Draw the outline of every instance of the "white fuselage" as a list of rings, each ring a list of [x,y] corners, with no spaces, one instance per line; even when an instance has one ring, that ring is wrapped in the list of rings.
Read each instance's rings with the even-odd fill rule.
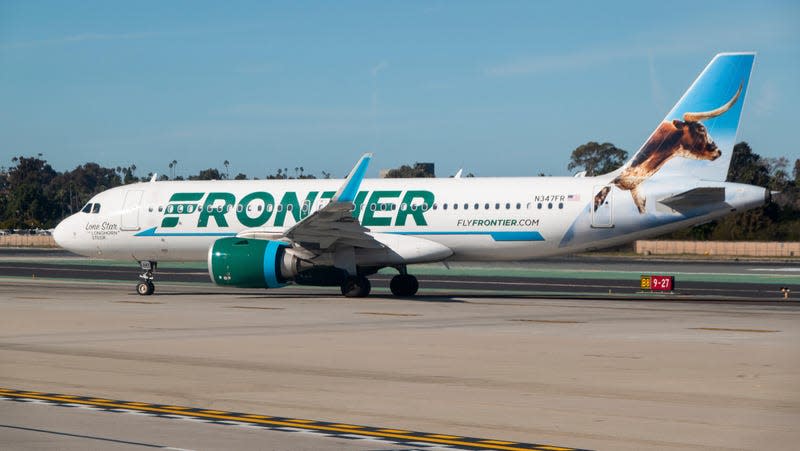
[[[668,185],[649,183],[647,214],[640,214],[627,192],[614,188],[604,204],[596,210],[591,206],[595,193],[608,183],[608,177],[567,178],[563,177],[525,178],[364,179],[354,202],[356,209],[354,214],[362,225],[374,233],[413,236],[441,244],[453,251],[447,260],[504,261],[522,260],[612,246],[708,221],[734,210],[743,210],[764,204],[764,188],[730,183],[672,180]],[[97,258],[160,261],[204,261],[214,240],[248,231],[259,231],[277,236],[303,218],[324,206],[343,180],[312,179],[304,180],[200,181],[152,182],[121,186],[96,195],[90,202],[97,212],[80,212],[64,220],[55,230],[54,236],[59,245],[76,253]],[[656,202],[695,187],[725,187],[725,202],[678,212]]]

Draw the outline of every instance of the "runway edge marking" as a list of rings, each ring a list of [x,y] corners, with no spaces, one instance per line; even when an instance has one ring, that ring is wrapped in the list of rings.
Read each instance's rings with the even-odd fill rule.
[[[69,395],[21,390],[0,387],[0,399],[4,398],[12,400],[43,400],[57,405],[78,404],[97,407],[158,414],[167,414],[202,419],[234,421],[240,423],[248,423],[268,427],[282,428],[287,427],[330,434],[336,436],[351,436],[356,435],[368,438],[386,439],[398,443],[421,442],[474,450],[527,451],[531,450],[550,451],[589,451],[581,449],[551,445],[449,435],[391,429],[341,423],[224,411],[212,410],[173,405],[115,400],[90,396]]]

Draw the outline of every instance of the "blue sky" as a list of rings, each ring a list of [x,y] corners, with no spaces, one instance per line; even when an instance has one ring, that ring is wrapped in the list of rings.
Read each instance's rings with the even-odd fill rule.
[[[758,56],[738,136],[763,156],[800,158],[795,132],[800,104],[800,5],[793,1],[656,3],[644,2],[409,2],[44,2],[0,1],[0,165],[10,166],[12,156],[42,154],[60,171],[92,160],[106,166],[137,164],[139,175],[168,172],[168,162],[178,160],[178,173],[188,175],[230,160],[230,172],[262,177],[280,167],[304,166],[307,172],[345,175],[363,151],[375,152],[371,172],[416,161],[434,161],[439,175],[453,174],[459,167],[481,176],[565,175],[570,151],[587,140],[610,141],[633,154],[716,52],[756,50]]]

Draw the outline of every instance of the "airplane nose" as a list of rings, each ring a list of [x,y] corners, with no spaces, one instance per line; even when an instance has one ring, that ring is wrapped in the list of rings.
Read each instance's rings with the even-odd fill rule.
[[[62,248],[67,248],[67,244],[69,236],[68,228],[67,223],[69,221],[69,217],[59,223],[55,228],[52,233],[53,238],[57,245]]]

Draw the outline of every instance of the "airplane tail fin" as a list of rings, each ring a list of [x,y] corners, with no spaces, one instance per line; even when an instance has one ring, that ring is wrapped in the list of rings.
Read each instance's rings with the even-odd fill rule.
[[[703,180],[724,181],[727,175],[752,68],[755,60],[755,52],[742,53],[721,53],[716,55],[642,146],[624,166],[612,174],[618,179],[626,175],[638,178],[640,183],[649,178],[653,179],[674,176],[695,177]]]

